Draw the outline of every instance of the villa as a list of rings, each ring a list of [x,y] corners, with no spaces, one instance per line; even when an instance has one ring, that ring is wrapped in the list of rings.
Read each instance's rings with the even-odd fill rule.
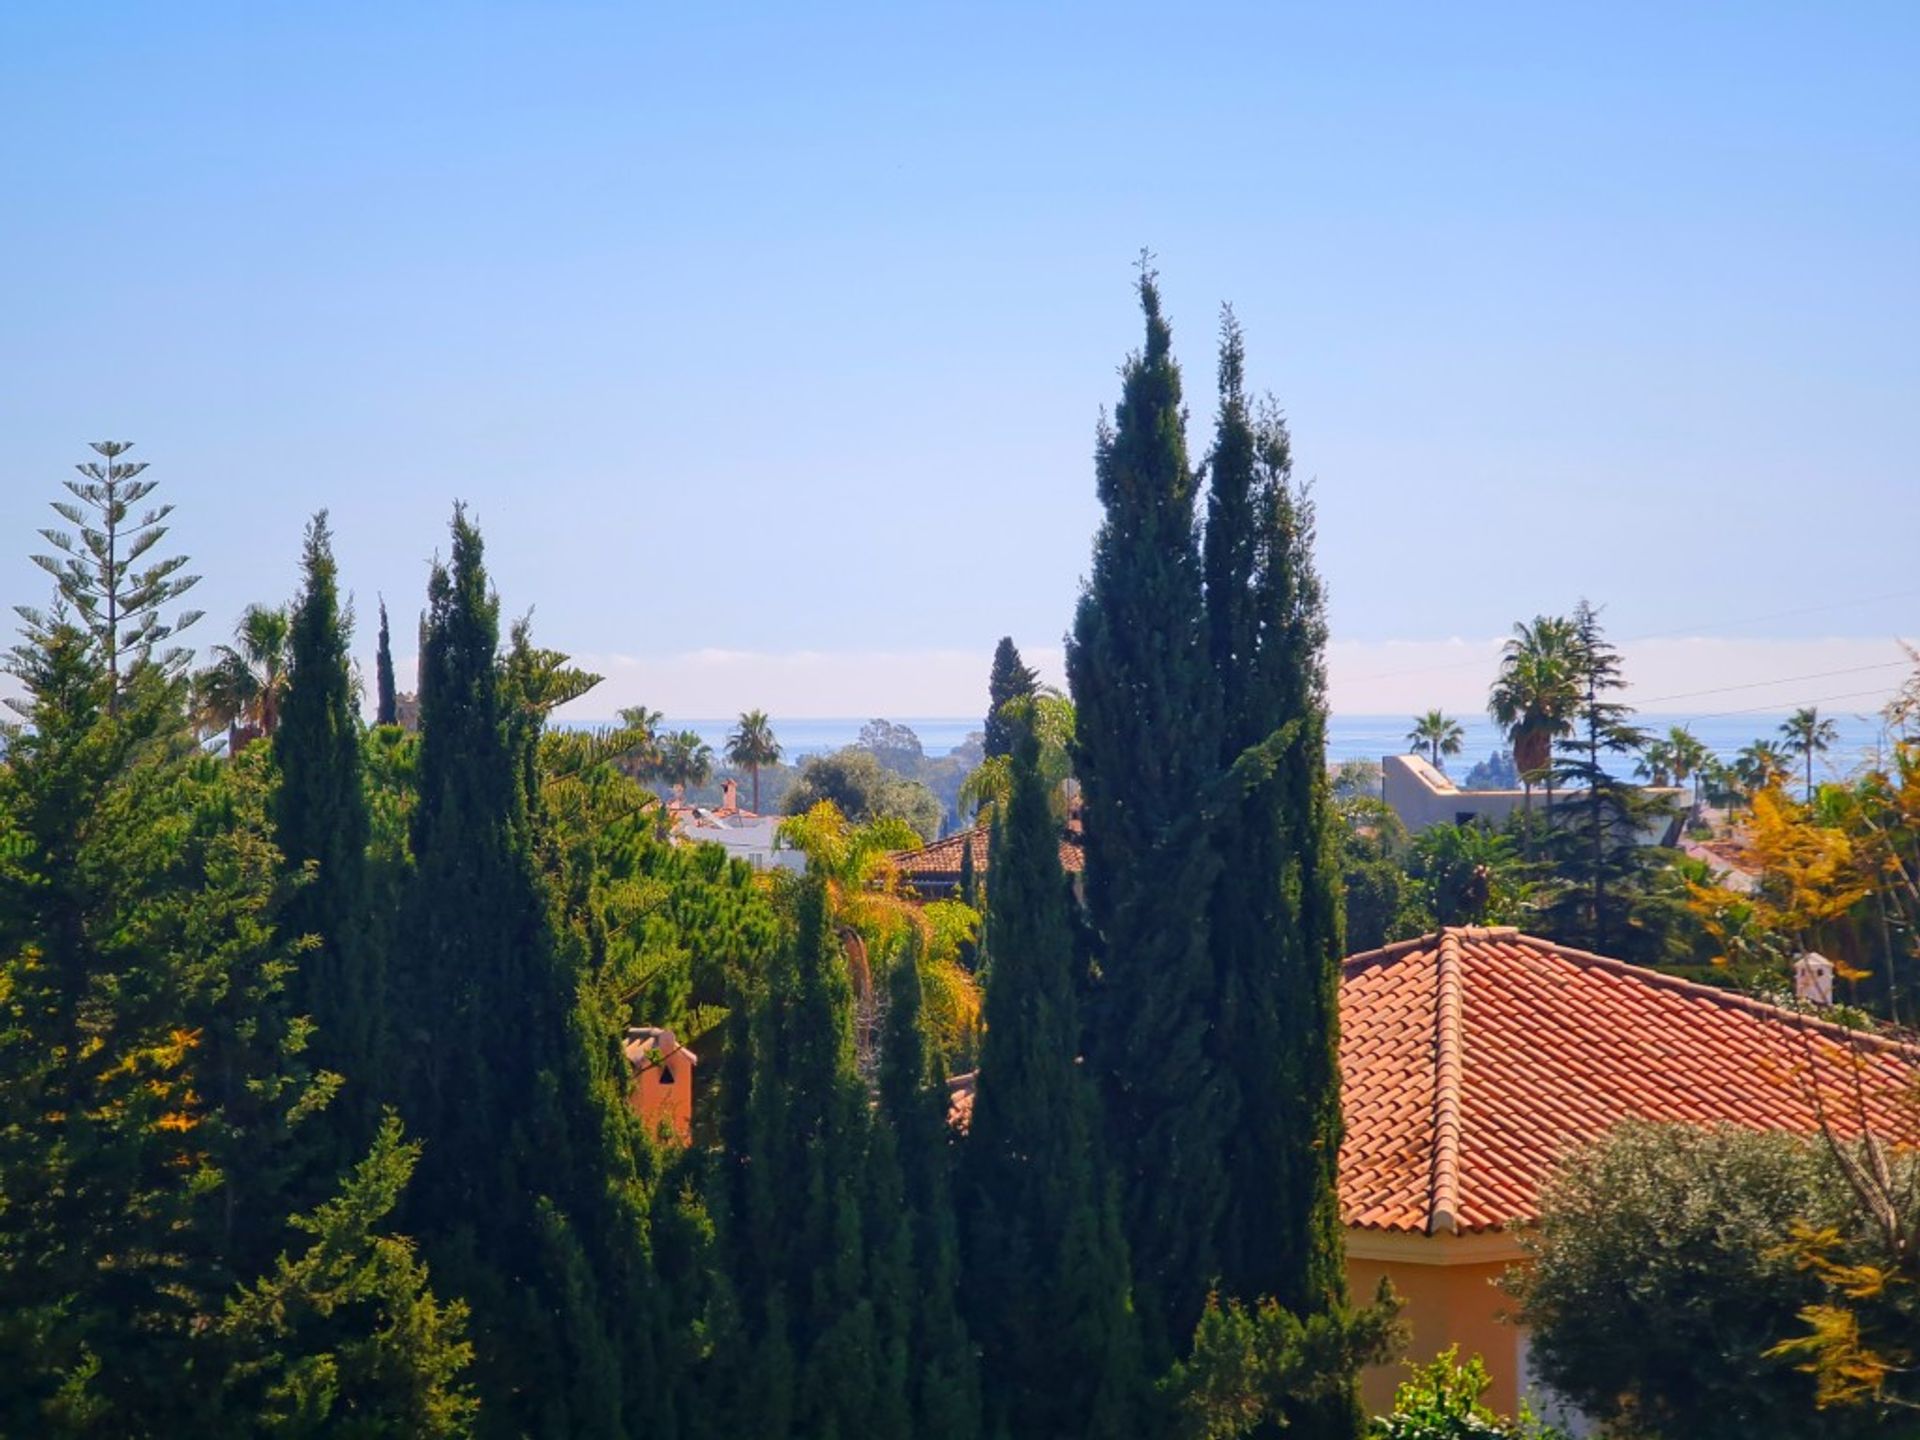
[[[1463,825],[1479,821],[1498,828],[1527,805],[1528,795],[1523,789],[1463,790],[1421,755],[1401,754],[1382,757],[1382,797],[1412,835],[1441,823]],[[1654,816],[1639,836],[1644,844],[1672,843],[1692,796],[1684,787],[1640,787],[1644,796],[1667,803],[1654,807]],[[1556,810],[1576,805],[1586,792],[1559,793],[1553,798]],[[1537,813],[1544,805],[1544,791],[1536,785],[1531,799]]]

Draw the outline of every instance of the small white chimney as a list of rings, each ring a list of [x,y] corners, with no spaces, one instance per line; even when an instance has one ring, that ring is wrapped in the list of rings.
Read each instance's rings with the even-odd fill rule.
[[[738,783],[733,777],[727,777],[722,782],[722,809],[738,809]]]
[[[1830,1006],[1833,1002],[1834,965],[1818,952],[1806,952],[1797,959],[1793,967],[1795,997],[1802,1003],[1817,1006]]]

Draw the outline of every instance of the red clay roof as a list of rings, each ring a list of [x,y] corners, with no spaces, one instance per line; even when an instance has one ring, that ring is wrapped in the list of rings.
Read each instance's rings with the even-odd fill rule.
[[[895,867],[903,878],[958,883],[964,849],[971,846],[976,873],[985,875],[989,864],[989,829],[985,826],[976,826],[946,837],[916,850],[900,852],[892,856]],[[1058,847],[1064,873],[1077,874],[1084,870],[1084,851],[1077,828],[1070,828]]]
[[[1881,1135],[1913,1138],[1912,1091],[1920,1050],[1857,1034],[1754,1000],[1500,928],[1454,929],[1352,957],[1345,964],[1341,993],[1344,1138],[1340,1185],[1343,1210],[1351,1226],[1416,1233],[1458,1233],[1493,1229],[1536,1216],[1539,1185],[1566,1150],[1629,1118],[1813,1132],[1821,1106],[1843,1130],[1854,1128],[1862,1108]]]

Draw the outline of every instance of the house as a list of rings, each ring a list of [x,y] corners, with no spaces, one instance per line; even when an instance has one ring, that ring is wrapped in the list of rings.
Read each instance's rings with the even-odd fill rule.
[[[1483,1357],[1493,1381],[1486,1402],[1511,1414],[1524,1393],[1547,1400],[1529,1380],[1526,1334],[1505,1318],[1510,1303],[1495,1282],[1526,1257],[1515,1230],[1538,1217],[1539,1188],[1563,1155],[1629,1118],[1814,1133],[1820,1107],[1841,1129],[1855,1129],[1862,1112],[1878,1134],[1915,1139],[1911,1089],[1920,1070],[1920,1049],[1847,1031],[1803,1014],[1501,928],[1459,928],[1353,956],[1344,963],[1340,994],[1344,1133],[1339,1182],[1352,1294],[1364,1300],[1388,1277],[1405,1302],[1412,1361],[1424,1362],[1453,1345]],[[1363,1397],[1373,1414],[1388,1410],[1405,1369],[1396,1363],[1364,1374]],[[971,1117],[975,1075],[950,1081],[949,1118],[963,1130]]]
[[[1540,1185],[1569,1148],[1595,1139],[1626,1118],[1814,1133],[1821,1108],[1836,1125],[1855,1131],[1862,1115],[1883,1136],[1913,1138],[1912,1090],[1920,1051],[1768,1004],[1501,928],[1448,930],[1349,958],[1341,980],[1341,1063],[1345,1125],[1340,1184],[1352,1290],[1365,1297],[1386,1275],[1405,1299],[1413,1360],[1423,1361],[1452,1344],[1484,1356],[1494,1383],[1487,1402],[1509,1413],[1529,1387],[1525,1333],[1504,1320],[1509,1301],[1493,1284],[1509,1266],[1525,1261],[1514,1230],[1537,1217]],[[1400,1370],[1385,1367],[1364,1377],[1365,1398],[1376,1410],[1390,1403]]]
[[[914,850],[899,852],[891,857],[896,874],[911,887],[916,896],[924,900],[955,898],[960,885],[963,853],[970,848],[975,876],[984,879],[990,867],[990,826],[976,825]],[[1078,890],[1085,868],[1085,851],[1077,813],[1069,819],[1060,841],[1059,852],[1062,869]]]
[[[622,1047],[629,1070],[628,1104],[652,1135],[666,1129],[683,1145],[690,1143],[696,1054],[679,1042],[671,1029],[634,1026],[626,1029]]]
[[[730,777],[722,781],[722,803],[717,807],[691,805],[677,799],[666,802],[666,809],[675,839],[684,843],[715,843],[727,850],[731,858],[743,859],[755,869],[786,869],[798,872],[805,869],[805,855],[781,842],[778,831],[783,817],[761,815],[739,806],[737,781]]]
[[[1438,824],[1466,824],[1478,820],[1498,828],[1527,804],[1527,794],[1523,789],[1463,790],[1427,760],[1417,755],[1407,754],[1382,757],[1382,797],[1412,835]],[[1641,794],[1666,802],[1649,821],[1640,838],[1643,844],[1671,843],[1690,801],[1690,792],[1681,787],[1642,787]],[[1577,804],[1586,792],[1557,793],[1554,799],[1556,811]],[[1537,785],[1532,798],[1536,814],[1543,808],[1544,794]]]

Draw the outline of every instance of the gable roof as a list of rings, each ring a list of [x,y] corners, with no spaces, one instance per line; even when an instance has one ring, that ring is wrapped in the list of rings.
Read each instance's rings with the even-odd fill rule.
[[[1340,1168],[1341,1202],[1350,1226],[1415,1233],[1466,1233],[1537,1217],[1538,1187],[1564,1153],[1630,1117],[1812,1133],[1823,1110],[1845,1134],[1863,1111],[1881,1135],[1912,1140],[1916,1112],[1910,1101],[1920,1050],[1860,1034],[1734,993],[1689,982],[1502,928],[1452,929],[1352,957],[1345,963],[1341,991],[1344,1138]]]
[[[898,873],[907,880],[936,884],[957,884],[961,871],[963,852],[971,847],[976,874],[984,875],[990,866],[990,832],[988,826],[976,825],[917,849],[893,854],[892,861]],[[1078,827],[1071,823],[1058,844],[1062,869],[1069,876],[1084,871],[1084,851]]]

